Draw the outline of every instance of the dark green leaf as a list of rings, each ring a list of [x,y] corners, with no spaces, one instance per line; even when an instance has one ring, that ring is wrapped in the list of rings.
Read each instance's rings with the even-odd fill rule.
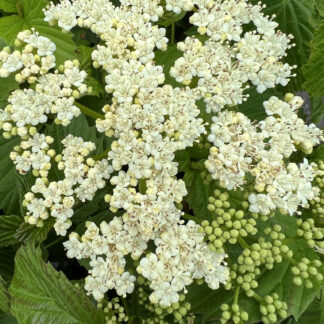
[[[46,239],[48,234],[52,228],[56,220],[52,217],[44,221],[44,223],[43,227],[38,227],[34,225],[31,225],[25,222],[21,223],[21,224],[17,230],[14,237],[18,241],[25,244],[30,243],[42,242]]]
[[[10,301],[6,283],[0,274],[0,310],[8,314],[9,312],[10,314]]]
[[[24,221],[22,217],[14,215],[9,215],[11,216],[0,216],[0,247],[4,247],[12,245],[16,243],[18,242],[14,236],[18,228],[23,221]]]
[[[0,108],[4,108],[8,103],[7,99],[8,99],[10,92],[16,89],[18,89],[19,85],[15,80],[14,76],[13,75],[6,78],[0,78]]]
[[[321,299],[319,299],[315,298],[311,305],[308,308],[299,319],[299,324],[320,323],[324,323],[324,298],[322,294]]]
[[[18,137],[14,137],[9,140],[7,140],[0,136],[0,166],[1,164],[0,173],[0,209],[4,210],[5,214],[11,214],[20,212],[19,201],[19,191],[16,185],[16,174],[17,172],[13,163],[9,156],[12,150],[15,145],[19,144],[20,141]]]
[[[313,96],[324,96],[324,76],[323,72],[324,60],[324,22],[322,22],[317,30],[315,34],[314,39],[311,45],[312,51],[310,57],[308,61],[303,68],[303,72],[306,80],[305,85],[308,92]]]
[[[70,134],[80,137],[85,141],[90,141],[96,144],[96,150],[91,154],[95,155],[105,151],[110,144],[111,141],[105,136],[102,134],[97,132],[95,126],[90,126],[84,114],[82,114],[78,117],[73,119],[71,123],[66,127],[59,125],[46,125],[46,134],[51,136],[54,138],[54,142],[52,146],[57,152],[62,152],[63,148],[63,144],[61,142],[64,138]]]
[[[158,24],[162,26],[166,27],[170,26],[173,22],[176,22],[182,19],[186,14],[186,12],[184,11],[179,14],[177,14],[171,11],[165,11],[162,17],[159,19]]]
[[[176,46],[172,45],[169,45],[167,51],[156,51],[155,56],[155,60],[157,65],[160,65],[164,67],[165,81],[166,84],[169,84],[175,87],[182,87],[182,85],[178,83],[175,79],[171,77],[169,73],[170,69],[174,64],[174,63],[178,58],[182,56],[182,52],[179,51]]]
[[[56,271],[50,263],[45,263],[42,259],[40,248],[35,248],[31,246],[22,246],[18,251],[15,258],[15,271],[13,279],[9,288],[9,292],[11,296],[11,313],[22,323],[71,324],[82,323],[86,324],[91,323],[98,324],[105,323],[104,316],[102,311],[98,311],[82,291],[74,287],[72,283],[65,277],[63,273]]]
[[[13,274],[13,265],[14,267],[13,259],[15,254],[14,250],[10,247],[5,247],[7,248],[0,248],[0,274],[2,277],[6,282],[10,281]]]
[[[278,91],[273,89],[269,89],[263,93],[261,94],[257,93],[255,87],[252,87],[248,89],[247,94],[249,94],[248,100],[242,103],[242,104],[238,106],[238,111],[243,113],[253,121],[253,120],[257,120],[258,121],[262,120],[267,116],[265,110],[263,106],[263,102],[268,100],[271,96],[279,96],[280,98],[281,94]]]
[[[312,99],[311,116],[311,121],[314,123],[320,123],[324,116],[324,96],[322,97],[316,97]],[[324,52],[323,53],[324,55]],[[324,82],[324,79],[323,80]]]

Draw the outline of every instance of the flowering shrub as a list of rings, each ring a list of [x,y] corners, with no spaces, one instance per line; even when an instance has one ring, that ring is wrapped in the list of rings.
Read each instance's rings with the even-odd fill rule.
[[[1,1],[0,35],[3,39],[0,55],[1,98],[0,105],[1,152],[0,207],[0,307],[4,320],[21,323],[250,323],[308,322],[309,313],[322,319],[321,311],[316,312],[324,280],[323,188],[324,184],[323,134],[318,123],[323,116],[323,80],[315,76],[321,49],[323,5],[302,0],[280,1],[275,5],[244,0],[148,0],[72,0],[49,2],[41,0]],[[304,99],[295,93],[306,88],[312,97],[313,110],[310,116],[303,115]],[[278,9],[287,10],[293,18],[291,30],[285,21],[276,16]],[[308,61],[309,43],[312,39],[312,52]]]

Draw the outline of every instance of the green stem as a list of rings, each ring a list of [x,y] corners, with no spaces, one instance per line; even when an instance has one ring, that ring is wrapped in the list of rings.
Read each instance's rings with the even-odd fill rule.
[[[254,292],[253,296],[251,296],[259,302],[262,303],[264,303],[264,298],[259,295],[258,294]]]
[[[81,104],[77,102],[73,103],[86,115],[95,119],[105,119],[105,116],[96,112]]]
[[[238,235],[237,240],[239,243],[243,248],[247,248],[248,250],[249,246],[244,239],[240,236],[239,237]]]
[[[185,214],[181,215],[181,217],[187,220],[191,220],[197,223],[198,220],[196,220],[198,219],[188,214],[184,213]]]
[[[126,315],[130,316],[128,315],[130,315],[130,310],[128,306],[127,300],[126,299],[121,297],[121,300],[126,313]]]
[[[47,249],[59,242],[63,240],[64,238],[65,240],[65,237],[61,237],[53,241],[47,245],[45,245],[46,250]]]
[[[109,149],[108,149],[103,152],[97,155],[93,156],[93,158],[96,162],[97,161],[107,158],[108,152],[111,150]]]
[[[240,286],[236,287],[236,288],[234,296],[233,304],[238,304],[239,293],[240,291]]]
[[[146,180],[144,179],[140,179],[139,182],[139,190],[141,194],[146,194],[146,188],[147,190],[146,185]]]
[[[171,42],[174,46],[175,42],[175,22],[173,21],[171,25]]]
[[[24,16],[22,8],[19,1],[18,3],[17,1],[16,5],[17,13],[19,17],[24,18]]]
[[[298,262],[290,257],[285,255],[284,254],[284,258],[290,262],[292,264],[296,266],[298,265]]]

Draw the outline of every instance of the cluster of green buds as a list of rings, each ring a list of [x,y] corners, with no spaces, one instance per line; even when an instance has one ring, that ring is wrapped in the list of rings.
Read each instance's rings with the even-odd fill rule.
[[[312,261],[307,258],[303,257],[299,262],[294,262],[294,266],[291,269],[292,274],[294,275],[293,282],[298,286],[304,284],[305,287],[310,289],[314,286],[312,280],[322,281],[323,279],[323,274],[322,263],[321,261],[317,259],[313,260]]]
[[[278,316],[284,319],[287,317],[287,310],[288,308],[287,303],[284,302],[279,300],[279,297],[277,293],[273,293],[272,295],[265,296],[260,304],[260,311],[262,315],[262,320],[264,324],[277,323],[279,322],[278,317]]]
[[[222,304],[221,307],[222,313],[220,321],[221,324],[225,324],[229,322],[233,322],[235,324],[248,321],[249,316],[247,312],[243,310],[241,310],[239,304],[234,302],[231,306],[227,304]]]
[[[189,317],[191,317],[190,313],[191,305],[190,303],[185,301],[185,295],[181,294],[178,302],[171,305],[172,306],[164,307],[158,304],[153,304],[149,302],[149,294],[143,287],[139,287],[138,292],[139,300],[139,304],[142,305],[154,315],[144,321],[149,324],[158,323],[162,324],[163,323],[169,323],[164,319],[167,317],[171,318],[174,323],[184,324],[188,322]]]
[[[121,301],[119,297],[115,297],[110,300],[108,299],[104,299],[100,302],[96,304],[98,309],[102,309],[105,314],[105,318],[106,324],[110,324],[121,323],[125,322],[126,324],[129,320],[129,318],[126,313]]]
[[[313,248],[319,244],[321,245],[321,242],[318,242],[318,240],[322,240],[324,237],[324,228],[316,227],[316,225],[314,219],[310,218],[304,221],[301,219],[297,219],[296,222],[299,228],[297,231],[297,235],[300,237],[304,237],[303,238],[311,248]]]
[[[261,267],[271,270],[275,263],[279,263],[282,262],[283,256],[292,257],[293,253],[288,246],[282,243],[286,236],[281,231],[281,227],[278,225],[274,225],[273,228],[267,228],[263,231],[268,235],[271,241],[267,241],[265,237],[260,237],[257,242],[250,245],[250,247],[242,238],[240,242],[242,244],[243,250],[241,254],[237,259],[237,263],[235,263],[231,266],[230,279],[225,286],[227,290],[232,289],[233,286],[240,286],[246,293],[250,297],[254,295],[253,289],[258,287],[257,277],[261,274]]]
[[[229,199],[229,195],[226,191],[222,193],[218,188],[214,192],[214,197],[209,197],[209,204],[207,208],[212,214],[213,221],[211,223],[206,220],[201,223],[201,231],[206,233],[206,237],[210,243],[209,245],[212,250],[216,250],[220,252],[224,252],[223,244],[227,242],[231,244],[236,244],[240,239],[257,233],[256,220],[252,217],[245,217],[251,214],[245,210],[248,208],[248,202],[244,201],[242,204],[242,208],[237,209],[232,207],[232,205]]]

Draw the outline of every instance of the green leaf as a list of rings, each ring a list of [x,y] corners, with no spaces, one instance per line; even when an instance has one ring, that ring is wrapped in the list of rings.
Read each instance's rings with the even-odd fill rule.
[[[312,99],[311,116],[311,121],[314,123],[320,123],[324,116],[324,98],[322,97],[315,97]],[[324,56],[324,51],[323,54]],[[324,78],[323,81],[324,83]]]
[[[90,301],[82,291],[74,287],[72,283],[66,278],[62,272],[56,271],[50,263],[45,263],[42,259],[40,248],[36,248],[29,246],[22,246],[18,251],[15,258],[15,270],[13,279],[9,288],[11,299],[11,312],[17,318],[18,322],[29,324],[29,323],[64,324],[86,324],[91,323],[98,324],[105,323],[103,312],[98,310]]]
[[[197,314],[202,314],[201,323],[205,324],[210,320],[219,318],[221,314],[220,306],[224,303],[230,303],[234,295],[232,291],[227,291],[222,287],[216,290],[211,290],[206,284],[200,285],[192,284],[188,289],[188,293],[186,299],[191,305],[191,312]]]
[[[56,45],[56,50],[55,54],[57,62],[57,65],[63,64],[67,60],[72,60],[77,57],[75,52],[76,46],[72,39],[73,35],[71,32],[67,33],[63,33],[58,26],[49,26],[49,24],[43,20],[44,16],[42,9],[47,6],[49,2],[45,0],[21,0],[20,3],[23,17],[15,15],[0,18],[0,34],[5,41],[10,45],[13,45],[15,38],[20,31],[27,29],[35,28],[41,35],[50,38]]]
[[[319,27],[315,33],[314,39],[311,44],[312,51],[310,57],[308,61],[303,68],[303,72],[306,80],[305,85],[306,90],[313,96],[324,96],[324,74],[320,71],[323,71],[324,61],[324,22],[322,22]]]
[[[14,236],[14,237],[17,241],[25,244],[30,243],[40,243],[44,241],[47,237],[48,234],[52,228],[55,222],[55,218],[51,217],[50,218],[44,221],[44,223],[43,227],[38,227],[34,225],[31,225],[25,222],[21,223]]]
[[[184,179],[188,193],[185,199],[188,202],[189,206],[193,211],[194,217],[197,217],[197,223],[205,219],[210,219],[211,217],[210,213],[207,208],[208,203],[208,199],[211,194],[212,190],[212,183],[206,185],[204,184],[200,174],[200,170],[191,170],[186,171],[183,181]]]
[[[263,93],[261,94],[257,93],[256,88],[254,87],[250,87],[246,92],[249,96],[247,100],[240,105],[238,107],[238,111],[244,114],[252,120],[252,121],[255,120],[259,121],[264,119],[267,115],[263,106],[263,102],[268,100],[271,96],[278,96],[280,97],[281,95],[277,90],[273,89],[269,89]]]
[[[185,16],[187,12],[184,11],[179,14],[177,14],[171,11],[165,11],[162,17],[159,18],[158,24],[164,27],[168,27],[169,26],[174,22],[176,22],[180,20]]]
[[[18,82],[15,81],[15,77],[13,75],[6,78],[0,78],[0,108],[3,108],[8,105],[8,101],[7,100],[11,91],[18,89],[19,85]],[[0,20],[1,22],[1,18]]]
[[[0,166],[1,164],[0,173],[0,209],[4,210],[5,214],[15,214],[20,212],[19,201],[19,193],[18,189],[16,185],[16,174],[17,172],[14,165],[9,156],[10,153],[15,145],[19,144],[20,141],[18,137],[14,137],[9,140],[7,140],[0,136]]]
[[[165,80],[165,84],[169,84],[175,87],[182,87],[184,86],[179,83],[175,80],[175,79],[171,77],[169,73],[170,69],[174,64],[177,59],[182,56],[182,52],[179,51],[175,45],[169,45],[167,51],[160,51],[160,50],[155,52],[155,59],[156,65],[160,65],[164,67]]]
[[[5,281],[7,282],[11,280],[13,273],[13,265],[14,267],[13,261],[15,253],[13,249],[11,247],[7,247],[5,248],[0,248],[0,274]]]
[[[18,228],[24,220],[22,219],[24,218],[15,215],[11,215],[9,216],[0,216],[0,247],[4,247],[12,245],[16,243],[18,242],[14,236]]]
[[[288,51],[287,62],[291,65],[297,65],[297,69],[295,70],[297,77],[293,79],[287,87],[293,91],[300,91],[303,80],[301,69],[302,65],[307,61],[310,52],[309,45],[313,37],[314,28],[312,23],[315,22],[316,17],[315,0],[263,0],[262,3],[268,6],[264,11],[267,15],[276,15],[275,21],[279,23],[278,29],[287,34],[292,34],[294,38],[293,42],[296,43],[296,47]],[[256,4],[260,0],[253,0],[252,3]]]
[[[17,0],[0,0],[0,9],[4,10],[5,12],[12,13],[17,12],[17,10],[16,6]]]
[[[319,299],[315,298],[311,305],[308,308],[299,319],[299,324],[320,323],[324,323],[324,299],[323,294],[321,298],[322,299]]]
[[[78,117],[73,119],[70,124],[66,127],[59,125],[46,125],[46,134],[51,136],[54,138],[54,142],[52,146],[57,152],[62,152],[63,148],[63,144],[61,142],[64,138],[70,134],[81,137],[85,141],[90,141],[96,144],[96,149],[94,152],[90,152],[94,155],[101,153],[107,149],[110,144],[111,140],[107,139],[107,137],[97,132],[95,126],[90,126],[84,114],[82,114]]]
[[[9,312],[10,314],[10,301],[6,283],[0,274],[0,310],[8,314]]]
[[[94,72],[95,72],[92,67],[92,60],[91,56],[93,49],[93,48],[85,46],[79,46],[76,51],[76,53],[80,62],[80,66],[79,68],[86,71],[88,75],[85,81],[88,86],[92,87],[92,93],[88,95],[94,96],[98,96],[101,95],[105,93],[105,90],[103,84],[97,80],[94,76]]]

